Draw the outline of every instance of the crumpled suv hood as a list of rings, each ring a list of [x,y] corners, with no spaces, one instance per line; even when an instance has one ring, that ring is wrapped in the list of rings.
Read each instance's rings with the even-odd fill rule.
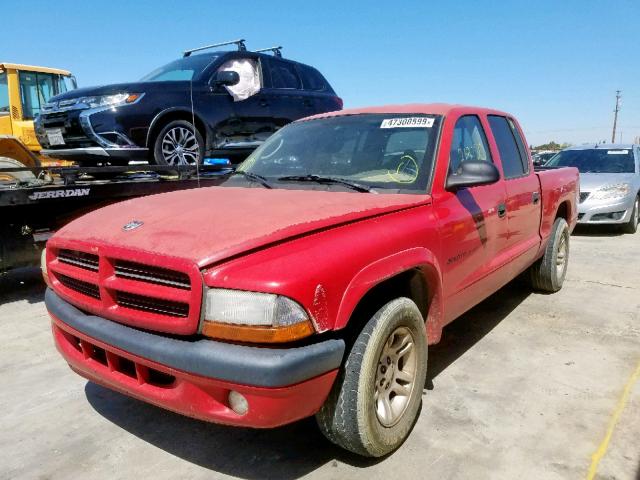
[[[327,191],[218,187],[210,187],[167,193],[124,201],[92,212],[70,223],[57,232],[53,239],[75,240],[88,243],[105,244],[180,258],[192,261],[202,268],[230,257],[310,232],[423,204],[429,201],[429,195],[393,194],[375,194]],[[135,221],[142,225],[128,230],[123,226]]]

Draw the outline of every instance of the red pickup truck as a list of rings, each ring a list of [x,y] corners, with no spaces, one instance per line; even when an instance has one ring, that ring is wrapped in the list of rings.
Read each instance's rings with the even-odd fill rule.
[[[347,110],[296,121],[273,135],[219,186],[168,193],[125,201],[88,214],[62,228],[48,242],[45,267],[46,300],[57,348],[74,371],[96,383],[179,413],[212,422],[251,427],[274,427],[316,414],[320,429],[333,442],[360,455],[382,456],[397,448],[406,439],[418,414],[426,376],[428,344],[438,343],[444,326],[526,270],[534,288],[552,293],[562,287],[567,267],[570,233],[576,222],[579,173],[573,167],[534,172],[526,142],[517,121],[507,113],[482,108],[429,104]]]

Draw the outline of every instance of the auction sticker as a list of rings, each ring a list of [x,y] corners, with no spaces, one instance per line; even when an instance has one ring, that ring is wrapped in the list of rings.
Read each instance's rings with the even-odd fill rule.
[[[627,151],[629,150],[609,150],[608,149],[607,154],[612,155],[617,154],[621,155],[630,153]]]
[[[395,118],[384,119],[381,124],[379,128],[429,128],[433,126],[435,118],[425,117],[399,117]]]

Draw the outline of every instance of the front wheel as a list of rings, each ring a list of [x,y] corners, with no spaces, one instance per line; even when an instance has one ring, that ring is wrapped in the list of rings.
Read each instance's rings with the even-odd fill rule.
[[[357,338],[348,356],[346,363],[325,403],[316,416],[320,429],[329,440],[341,447],[360,455],[372,457],[384,456],[399,447],[408,436],[416,420],[420,408],[427,367],[427,346],[425,324],[417,306],[409,298],[397,298],[384,305],[367,323]]]
[[[202,163],[204,155],[204,141],[201,134],[190,122],[183,120],[174,120],[162,128],[156,138],[154,144],[154,159],[156,164],[173,166],[184,165],[194,165]]]
[[[629,222],[624,225],[622,229],[624,233],[634,234],[637,230],[640,218],[640,196],[635,199],[634,205]]]

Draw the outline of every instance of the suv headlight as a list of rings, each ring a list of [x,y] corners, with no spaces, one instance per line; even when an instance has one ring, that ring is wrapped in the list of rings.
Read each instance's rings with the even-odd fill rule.
[[[205,295],[204,316],[202,334],[209,337],[236,341],[262,343],[279,342],[287,342],[310,336],[314,331],[313,325],[305,309],[292,299],[280,295],[245,291],[212,288],[207,290]]]
[[[623,184],[607,185],[602,187],[594,191],[591,195],[591,199],[602,200],[606,199],[621,198],[626,196],[630,193],[631,189],[629,184],[621,183]]]
[[[89,96],[81,98],[78,103],[82,103],[91,108],[106,106],[116,106],[136,103],[144,94],[139,93],[135,94],[125,93],[119,93],[119,94],[96,96]]]

